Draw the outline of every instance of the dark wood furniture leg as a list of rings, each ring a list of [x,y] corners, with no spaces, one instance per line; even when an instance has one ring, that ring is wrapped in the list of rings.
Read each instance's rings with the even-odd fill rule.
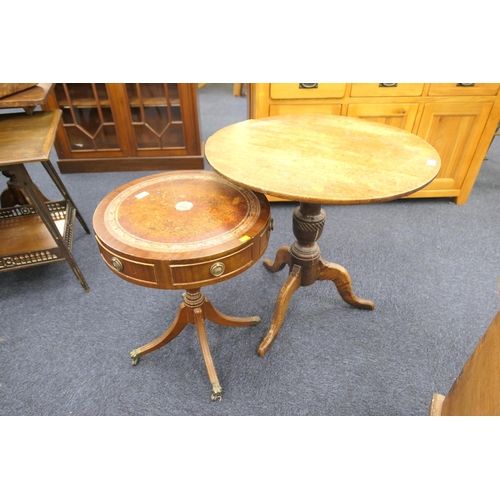
[[[320,204],[306,203],[301,203],[295,210],[293,216],[293,230],[296,240],[291,247],[281,247],[277,252],[274,262],[268,259],[264,260],[264,266],[271,272],[276,272],[284,268],[288,264],[290,271],[289,276],[283,285],[277,299],[273,316],[269,330],[259,346],[257,351],[260,356],[264,356],[281,328],[292,294],[301,286],[310,286],[318,280],[330,280],[335,284],[339,293],[344,301],[356,308],[374,310],[374,302],[357,297],[353,292],[351,279],[346,269],[339,265],[330,263],[323,260],[320,255],[320,249],[317,241],[320,237],[325,223],[326,215]]]
[[[141,356],[145,355],[158,349],[172,340],[184,329],[187,324],[193,324],[196,328],[205,364],[210,382],[212,386],[212,393],[211,397],[212,401],[221,401],[222,388],[218,379],[209,347],[204,324],[206,319],[222,326],[249,326],[258,324],[261,320],[258,316],[239,318],[225,315],[219,312],[199,289],[186,290],[183,296],[183,302],[179,307],[177,315],[169,329],[162,335],[155,340],[136,349],[130,353],[133,365],[137,364]]]
[[[18,165],[11,165],[9,170],[3,170],[2,174],[8,178],[7,187],[0,195],[0,208],[8,208],[20,205],[33,205],[27,194],[18,181],[16,177],[16,171],[18,167],[24,167],[24,165],[20,164]],[[37,190],[38,199],[43,202],[47,202],[49,201],[43,194],[36,185],[32,183],[33,189]]]
[[[85,231],[90,235],[90,231],[87,225],[80,212],[73,201],[64,184],[57,173],[51,162],[48,160],[41,162],[48,174],[63,196],[66,201],[69,201],[76,211],[76,216],[80,222]]]
[[[7,183],[8,188],[2,192],[0,199],[0,205],[2,208],[11,207],[18,205],[31,205],[31,201],[27,197],[26,193],[16,180],[16,175],[14,170],[6,170],[1,173],[9,179]],[[85,231],[90,235],[90,231],[85,221],[55,169],[50,161],[41,161],[42,164],[58,189],[66,201],[69,201],[75,210],[77,217]],[[32,188],[37,191],[39,200],[45,202],[49,201],[43,194],[35,184],[31,181]],[[11,167],[17,167],[20,165],[15,165]]]
[[[67,260],[75,275],[85,291],[89,292],[90,288],[72,254],[70,250],[66,245],[46,206],[44,201],[45,197],[40,198],[40,191],[31,179],[24,165],[16,165],[15,176],[10,178],[18,183],[20,191],[26,193],[33,206],[45,225],[58,247],[65,260]]]

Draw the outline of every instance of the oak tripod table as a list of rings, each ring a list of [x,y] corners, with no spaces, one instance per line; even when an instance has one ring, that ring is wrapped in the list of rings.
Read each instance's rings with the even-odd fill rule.
[[[321,204],[364,204],[394,200],[416,192],[431,182],[439,172],[441,161],[435,149],[418,136],[385,124],[341,116],[304,114],[279,116],[248,120],[223,128],[211,136],[206,142],[205,155],[212,168],[224,177],[243,187],[286,200],[300,202],[293,215],[293,230],[296,240],[292,245],[279,248],[274,260],[264,259],[264,265],[270,272],[276,272],[288,265],[290,272],[279,293],[269,329],[258,348],[258,355],[264,356],[281,328],[292,295],[301,286],[310,286],[318,280],[329,280],[334,283],[343,300],[354,307],[362,309],[374,309],[374,302],[355,296],[349,273],[343,266],[322,260],[318,243],[325,223],[325,213]]]
[[[143,356],[160,348],[175,338],[187,324],[193,324],[196,328],[205,364],[212,387],[212,400],[220,400],[222,389],[215,370],[206,335],[204,321],[209,320],[220,325],[233,327],[255,325],[261,321],[258,316],[241,318],[228,316],[218,311],[204,294],[200,288],[227,280],[243,272],[260,259],[268,245],[271,224],[269,203],[264,195],[235,185],[211,171],[173,171],[140,178],[120,187],[105,197],[98,206],[93,217],[94,230],[101,255],[109,268],[122,279],[140,286],[162,289],[185,290],[177,315],[169,329],[155,340],[132,351],[131,356],[133,366]]]

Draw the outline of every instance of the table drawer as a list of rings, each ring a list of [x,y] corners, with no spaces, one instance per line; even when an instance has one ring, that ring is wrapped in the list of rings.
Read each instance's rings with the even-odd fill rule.
[[[342,83],[270,83],[270,97],[273,99],[308,99],[331,98],[341,98],[345,95],[346,84]]]
[[[428,96],[492,96],[497,95],[500,87],[499,83],[435,83],[430,85]]]
[[[250,244],[236,252],[229,255],[208,261],[190,264],[180,264],[170,265],[170,269],[172,285],[179,287],[188,288],[205,286],[228,279],[234,275],[239,273],[253,264],[253,243]]]
[[[420,83],[352,83],[350,97],[377,97],[418,96],[422,95],[424,84]]]
[[[158,278],[156,273],[154,264],[135,261],[116,254],[108,250],[96,235],[96,240],[98,244],[101,255],[108,267],[125,280],[131,281],[139,285],[158,285]]]

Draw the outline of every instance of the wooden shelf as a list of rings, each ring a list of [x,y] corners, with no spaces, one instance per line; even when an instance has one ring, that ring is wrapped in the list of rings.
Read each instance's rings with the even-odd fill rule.
[[[129,100],[130,106],[135,107],[139,107],[141,104],[146,107],[167,107],[169,103],[172,106],[180,106],[180,102],[179,99],[171,99],[168,104],[165,98],[157,97],[153,97],[151,98],[144,98],[141,100],[133,98]]]
[[[34,208],[28,205],[24,205],[0,209],[0,231],[2,242],[2,253],[0,257],[0,273],[20,268],[31,267],[65,260],[58,247],[39,215],[35,212]],[[76,211],[70,204],[63,200],[61,201],[51,201],[45,203],[51,215],[69,250],[71,251],[73,242],[74,224]]]
[[[86,108],[95,108],[99,106],[102,107],[110,107],[111,105],[109,99],[104,99],[97,101],[91,98],[77,98],[79,99],[74,99],[70,102],[66,100],[60,100],[59,104],[61,108],[69,108],[73,107]]]

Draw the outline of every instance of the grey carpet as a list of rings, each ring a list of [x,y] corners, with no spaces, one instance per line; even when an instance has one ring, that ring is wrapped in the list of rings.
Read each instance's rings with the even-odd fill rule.
[[[427,415],[432,393],[446,394],[499,308],[498,277],[500,273],[500,140],[493,143],[467,204],[458,206],[446,199],[416,199],[362,206],[326,206],[327,222],[320,242],[323,258],[344,265],[351,274],[356,295],[375,301],[375,311],[361,311],[344,304],[332,283],[320,282],[294,293],[283,326],[267,355],[261,359],[255,352],[272,317],[273,306],[287,270],[270,275],[259,262],[240,276],[203,290],[220,311],[233,316],[260,315],[263,323],[254,327],[228,328],[206,323],[209,342],[215,366],[224,391],[222,403],[210,402],[211,389],[194,328],[191,324],[172,343],[142,358],[134,368],[129,359],[129,351],[158,337],[171,324],[181,299],[181,292],[142,288],[121,280],[105,268],[93,238],[76,225],[73,253],[92,290],[85,294],[66,262],[0,274],[0,415],[354,415]],[[246,118],[246,99],[232,96],[232,84],[209,84],[199,91],[200,118],[203,141],[223,126]],[[97,204],[110,190],[150,172],[63,174],[63,180],[89,226]],[[278,203],[271,205],[275,226],[265,257],[273,258],[278,247],[292,243],[291,218],[295,203]],[[60,199],[40,164],[27,166],[34,180],[49,198]]]

